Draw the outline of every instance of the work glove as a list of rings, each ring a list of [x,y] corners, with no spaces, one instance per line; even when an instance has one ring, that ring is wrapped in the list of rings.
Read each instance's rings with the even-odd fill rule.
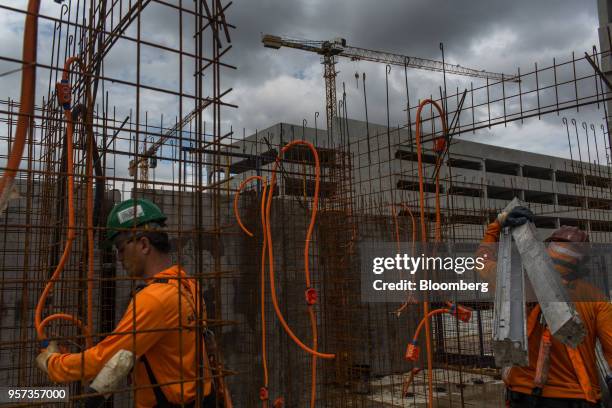
[[[534,215],[529,208],[520,206],[514,208],[508,213],[503,212],[498,215],[498,220],[503,227],[516,227],[524,224],[528,222],[533,222],[534,218]]]
[[[40,353],[36,358],[36,365],[46,374],[48,374],[48,360],[52,355],[56,354],[60,354],[60,350],[55,341],[50,341],[47,348],[43,349]]]
[[[127,350],[122,349],[117,352],[103,367],[90,385],[90,388],[102,394],[108,394],[117,389],[122,380],[126,378],[132,368],[134,360],[134,356],[132,352]]]

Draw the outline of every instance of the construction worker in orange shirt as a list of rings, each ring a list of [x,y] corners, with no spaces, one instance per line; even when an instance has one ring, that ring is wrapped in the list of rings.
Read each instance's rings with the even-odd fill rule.
[[[577,348],[573,349],[556,340],[550,333],[542,318],[539,304],[527,304],[527,321],[529,366],[523,367],[514,366],[503,369],[503,378],[507,388],[506,403],[508,407],[555,408],[583,408],[600,406],[601,392],[596,357],[596,340],[599,339],[607,362],[612,366],[612,305],[601,296],[597,295],[600,291],[582,279],[585,268],[582,263],[586,254],[584,248],[589,239],[587,233],[575,227],[563,226],[546,239],[547,251],[560,275],[569,295],[575,299],[585,299],[575,295],[579,293],[589,293],[591,301],[573,301],[586,330],[586,336]],[[492,282],[496,268],[495,244],[503,227],[515,227],[533,221],[534,217],[531,211],[525,207],[515,207],[511,212],[499,214],[496,220],[488,226],[479,250],[479,256],[486,255],[485,267],[480,271],[482,277]]]
[[[144,280],[147,284],[136,292],[122,318],[112,334],[82,353],[62,354],[58,352],[57,345],[53,344],[38,356],[36,362],[52,381],[62,383],[80,380],[90,380],[96,376],[113,356],[123,349],[132,352],[136,360],[133,371],[133,384],[135,388],[135,406],[140,408],[151,407],[195,407],[196,388],[199,369],[204,363],[203,407],[215,407],[216,392],[214,392],[210,367],[203,341],[201,353],[202,361],[198,361],[196,337],[200,331],[195,325],[197,320],[196,283],[178,265],[174,265],[170,254],[171,246],[165,228],[166,217],[154,203],[145,199],[129,200],[120,203],[113,208],[107,220],[107,241],[115,246],[118,259],[130,277]]]

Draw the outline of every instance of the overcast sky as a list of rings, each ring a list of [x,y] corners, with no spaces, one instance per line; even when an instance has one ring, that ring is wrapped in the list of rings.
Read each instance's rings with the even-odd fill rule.
[[[318,127],[324,127],[325,109],[323,69],[318,55],[290,49],[271,50],[261,46],[261,33],[269,33],[295,38],[322,40],[344,37],[349,45],[431,59],[441,59],[439,43],[444,42],[446,61],[464,66],[498,72],[515,73],[518,67],[524,72],[531,70],[536,62],[541,66],[568,59],[573,51],[580,55],[599,44],[596,0],[474,1],[387,0],[377,2],[369,0],[235,0],[227,13],[227,20],[238,28],[231,33],[233,47],[225,60],[239,69],[222,69],[222,90],[234,88],[225,101],[238,105],[239,109],[224,109],[222,115],[225,131],[231,126],[239,134],[265,128],[279,122],[287,122],[301,125],[304,118],[313,127],[315,112],[320,112]],[[562,116],[593,124],[599,130],[604,112],[593,108],[553,115],[506,127],[500,126],[464,137],[504,146],[567,157],[568,147],[564,129],[561,124]],[[349,117],[364,120],[362,83],[356,84],[355,73],[366,73],[369,121],[383,124],[387,122],[385,96],[385,65],[341,59],[338,64],[338,98],[342,98],[342,85],[345,84]],[[178,48],[176,12],[153,2],[143,13],[142,28],[144,38]],[[141,76],[146,83],[176,90],[178,80],[178,66],[175,56],[143,47]],[[23,15],[0,10],[0,54],[20,59]],[[119,41],[109,54],[105,64],[105,75],[131,80],[135,78],[135,48],[132,43]],[[178,116],[177,98],[144,91],[141,95],[141,113],[147,110],[150,123],[158,123],[162,113],[167,124]],[[392,126],[405,125],[405,98],[404,73],[402,67],[394,67],[389,75],[390,121]],[[442,74],[413,69],[407,73],[412,104],[437,92],[442,82]],[[122,115],[134,108],[133,89],[107,84],[111,102]],[[50,59],[53,23],[42,21],[39,32],[39,61],[47,64]],[[19,73],[0,77],[2,97],[17,97],[19,93]],[[482,85],[483,81],[449,75],[447,87],[451,89]],[[48,71],[39,68],[37,102],[46,96],[49,82]],[[42,14],[57,17],[61,6],[50,0],[43,0]],[[191,47],[190,21],[185,21],[185,48]],[[2,0],[0,3],[23,9],[27,1]],[[15,68],[15,64],[0,62],[0,73]],[[184,69],[184,78],[192,78],[194,68],[189,64]],[[185,90],[190,91],[193,82],[185,80]],[[190,111],[187,103],[182,112]],[[127,33],[134,34],[134,26]]]
[[[284,48],[277,50],[262,48],[259,33],[269,33],[296,38],[322,40],[345,37],[349,45],[419,57],[441,59],[439,43],[444,42],[446,61],[464,66],[498,72],[515,73],[519,66],[524,73],[532,69],[536,61],[540,66],[552,64],[553,56],[559,61],[569,59],[573,50],[579,55],[599,44],[597,32],[598,24],[596,1],[466,1],[388,0],[381,2],[362,0],[330,1],[237,1],[229,13],[230,19],[238,28],[234,35],[234,48],[231,59],[241,68],[231,78],[240,108],[236,113],[236,123],[249,128],[261,128],[282,120],[300,124],[305,117],[312,126],[315,111],[325,112],[324,84],[319,56],[297,50]],[[529,121],[523,126],[497,127],[474,138],[490,143],[542,152],[564,155],[568,149],[560,117],[551,115],[540,121]],[[338,98],[341,98],[341,85],[345,81],[348,97],[349,117],[364,120],[362,85],[357,89],[354,73],[366,73],[370,121],[386,124],[385,91],[385,65],[366,62],[353,62],[342,59],[338,65]],[[442,82],[442,74],[412,69],[408,75],[412,105],[432,93],[436,94]],[[405,124],[405,93],[403,68],[393,67],[390,76],[391,124]],[[595,124],[598,130],[604,112],[568,111],[561,115]],[[449,75],[448,88],[467,87],[471,79]],[[476,86],[483,81],[473,80]]]

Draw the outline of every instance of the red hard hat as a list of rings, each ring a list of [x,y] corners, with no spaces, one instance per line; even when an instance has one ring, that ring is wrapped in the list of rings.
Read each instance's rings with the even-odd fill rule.
[[[579,242],[577,243],[585,242],[589,242],[589,237],[587,233],[583,231],[576,227],[563,225],[552,233],[544,242]]]

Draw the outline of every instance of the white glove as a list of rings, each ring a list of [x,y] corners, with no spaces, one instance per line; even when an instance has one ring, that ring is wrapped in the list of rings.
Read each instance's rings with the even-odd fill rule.
[[[46,349],[43,350],[36,358],[36,365],[44,372],[48,375],[48,360],[52,355],[56,354],[60,354],[59,349],[55,341],[51,341]]]
[[[127,350],[122,349],[117,352],[105,365],[98,374],[89,386],[99,393],[106,394],[110,393],[118,387],[120,382],[128,375],[133,366],[134,356],[132,352]]]

